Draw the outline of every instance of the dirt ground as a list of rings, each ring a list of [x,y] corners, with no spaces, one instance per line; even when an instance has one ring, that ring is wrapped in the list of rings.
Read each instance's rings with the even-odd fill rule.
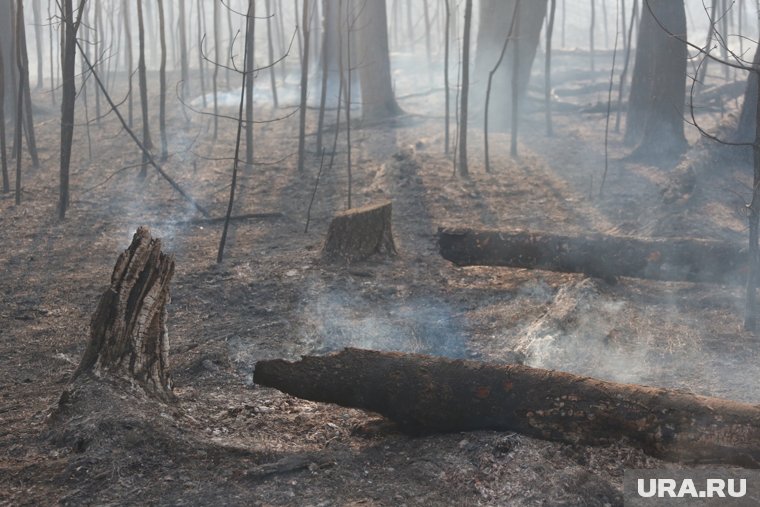
[[[750,168],[738,158],[703,146],[691,131],[692,150],[682,159],[655,164],[626,160],[621,133],[609,133],[610,164],[603,194],[598,195],[604,164],[605,74],[575,76],[568,69],[585,65],[585,56],[569,52],[558,55],[554,138],[545,137],[539,86],[529,95],[517,160],[509,158],[508,133],[491,134],[493,173],[483,172],[482,133],[475,119],[470,134],[471,179],[458,179],[443,149],[442,91],[412,95],[408,76],[398,75],[397,92],[406,115],[387,123],[353,128],[354,205],[392,199],[398,256],[345,266],[321,263],[319,253],[330,218],[346,204],[346,146],[341,138],[334,166],[324,174],[316,193],[308,234],[303,229],[320,157],[312,151],[303,174],[295,169],[296,118],[255,126],[257,167],[242,174],[235,213],[281,212],[280,216],[235,222],[223,265],[215,264],[221,225],[196,222],[194,210],[152,170],[144,181],[138,177],[140,155],[111,116],[87,133],[82,126],[76,131],[71,211],[64,222],[56,219],[58,122],[48,94],[35,95],[41,167],[33,171],[25,159],[23,203],[15,207],[12,194],[0,195],[0,505],[154,504],[197,505],[622,505],[622,475],[625,468],[671,467],[628,446],[589,447],[540,441],[514,434],[487,432],[408,437],[373,414],[300,400],[251,383],[256,360],[325,352],[348,346],[420,352],[500,362],[521,350],[529,364],[619,381],[657,385],[759,403],[760,342],[742,329],[741,287],[622,279],[615,285],[581,275],[503,268],[455,267],[438,256],[435,233],[439,226],[468,226],[569,233],[593,231],[624,235],[709,238],[742,244],[746,230],[741,208],[750,184]],[[89,320],[118,256],[140,224],[148,224],[177,260],[169,310],[170,358],[178,402],[167,406],[128,390],[115,397],[105,378],[80,403],[89,409],[62,420],[49,418],[87,344]],[[223,120],[218,142],[211,142],[209,119],[191,114],[187,124],[176,106],[170,110],[170,156],[165,170],[218,217],[224,213],[229,186],[235,125]],[[706,125],[729,120],[736,102],[729,101],[723,118],[712,109],[699,114]],[[289,112],[261,109],[261,120]],[[312,132],[317,112],[309,111]]]

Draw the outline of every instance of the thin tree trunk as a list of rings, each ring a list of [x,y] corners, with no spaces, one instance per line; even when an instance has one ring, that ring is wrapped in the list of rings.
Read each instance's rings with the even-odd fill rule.
[[[518,154],[519,114],[520,84],[520,25],[518,22],[515,27],[513,50],[513,64],[511,90],[512,94],[511,115],[511,141],[510,152],[512,157],[516,158]],[[519,4],[516,4],[516,11],[513,17],[519,17]]]
[[[298,152],[298,170],[303,172],[305,161],[305,138],[308,86],[309,60],[310,40],[309,17],[310,13],[309,6],[309,0],[303,0],[302,19],[302,26],[304,42],[304,48],[301,73],[300,94],[299,127]]]
[[[554,27],[556,7],[556,0],[550,0],[550,7],[546,30],[546,36],[545,49],[546,53],[545,60],[545,115],[547,136],[553,136],[552,113],[552,100],[551,96],[552,92],[551,67],[552,47],[552,39]]]
[[[161,161],[167,160],[168,155],[168,145],[166,127],[166,62],[167,58],[165,25],[163,0],[157,0],[159,23],[159,30],[161,51],[160,68],[159,74],[160,84],[159,98],[160,102],[159,109],[159,123],[161,143]]]
[[[509,41],[512,37],[516,23],[520,0],[516,0],[514,9],[512,15],[509,31],[506,37],[499,57],[495,65],[489,72],[486,94],[484,116],[484,140],[485,162],[485,172],[490,173],[489,133],[489,124],[490,100],[493,78],[500,66],[505,56]]]
[[[39,90],[43,88],[43,68],[44,62],[43,51],[42,28],[42,24],[40,0],[33,0],[32,4],[34,23],[35,40],[37,59],[37,80],[36,89]]]
[[[329,7],[326,4],[323,8],[323,22],[321,52],[321,80],[320,101],[318,119],[316,145],[317,143],[317,151],[323,152],[323,135],[327,95],[328,79],[330,70],[329,65],[329,51],[331,46],[327,38],[330,37],[328,26]],[[295,0],[297,6],[298,0]]]
[[[196,12],[197,19],[198,41],[198,54],[199,74],[203,108],[207,107],[207,102],[205,82],[205,72],[203,56],[203,49],[201,41],[203,40],[203,21],[205,17],[204,14],[204,5],[202,0],[197,0],[197,14]]]
[[[630,21],[627,38],[628,43],[627,43],[623,69],[620,76],[620,81],[618,91],[618,102],[616,114],[615,132],[619,134],[622,112],[622,103],[630,60],[631,50],[633,43],[633,34],[634,24],[638,7],[638,0],[634,0],[633,5],[633,9]]]
[[[218,102],[218,76],[220,60],[220,48],[221,40],[219,36],[219,4],[218,0],[213,0],[213,9],[212,14],[213,30],[214,52],[213,74],[212,78],[213,100],[213,139],[215,142],[218,138],[218,121],[219,117]]]
[[[219,246],[217,258],[217,263],[223,263],[224,250],[234,203],[236,187],[243,123],[242,119],[243,115],[244,101],[246,90],[250,87],[247,83],[248,77],[248,73],[244,72],[241,85],[241,91],[239,105],[236,141],[233,163],[232,180],[230,190],[230,194],[224,226]],[[248,49],[253,46],[252,39],[253,35],[252,31],[247,30],[253,25],[254,9],[254,0],[249,0],[248,11],[246,15],[247,20],[246,27],[246,32],[244,61],[249,62]],[[248,128],[252,128],[252,124],[248,124]]]
[[[51,21],[48,28],[49,38],[49,57],[50,79],[50,93],[52,105],[56,106],[56,91],[57,87],[55,70],[58,59],[53,56],[55,56],[54,52],[55,44],[54,29]],[[48,20],[52,20],[52,0],[48,0],[47,10]]]
[[[62,69],[61,125],[60,160],[60,184],[58,213],[60,219],[64,219],[69,203],[69,171],[72,148],[75,112],[76,89],[75,72],[76,46],[76,36],[84,6],[85,0],[80,0],[78,15],[80,18],[74,20],[73,7],[73,0],[62,0],[62,56],[63,60]]]
[[[462,53],[462,71],[460,99],[459,144],[459,158],[458,171],[460,176],[465,177],[469,177],[467,147],[468,113],[469,89],[469,69],[472,11],[473,9],[472,0],[466,0],[465,8],[463,46]]]
[[[449,81],[450,47],[450,33],[451,23],[450,0],[443,0],[445,3],[445,25],[444,48],[444,78],[445,100],[445,127],[444,138],[445,154],[448,155],[450,148],[450,85]]]
[[[268,49],[270,80],[270,84],[274,108],[278,108],[279,106],[276,81],[275,68],[274,62],[275,62],[273,42],[272,25],[272,21],[271,19],[272,15],[271,0],[265,0],[265,4],[267,21],[267,31]]]
[[[0,164],[2,169],[3,193],[10,193],[10,188],[7,155],[5,123],[5,70],[4,66],[2,41],[0,38]]]
[[[133,47],[131,35],[130,18],[130,2],[127,0],[122,0],[122,15],[124,20],[125,54],[127,64],[128,94],[128,126],[132,129],[134,116],[133,105],[132,83],[133,63]],[[75,49],[71,50],[76,54]]]
[[[148,97],[146,68],[145,57],[145,34],[142,5],[144,0],[137,0],[138,30],[139,44],[138,71],[142,117],[142,145],[149,151],[153,149],[153,144],[151,138],[149,124],[149,114]],[[141,170],[140,176],[144,178],[147,174],[147,170],[148,158],[147,153],[143,153],[143,166]]]
[[[39,167],[39,161],[36,143],[36,138],[34,126],[30,87],[29,68],[26,39],[25,24],[25,18],[22,1],[18,0],[17,15],[17,19],[20,23],[16,30],[17,36],[17,48],[18,54],[21,60],[19,71],[23,71],[25,75],[19,78],[25,83],[22,90],[24,105],[24,131],[26,135],[28,148],[34,169]]]
[[[344,67],[343,57],[344,53],[342,36],[339,45],[340,56],[339,59],[341,80],[347,80],[343,85],[345,92],[346,138],[347,146],[347,209],[352,209],[352,157],[351,134],[351,98],[352,94],[351,77],[351,40],[352,24],[350,19],[351,11],[351,4],[347,2],[346,9],[346,49],[345,53],[348,64]],[[339,3],[339,13],[341,12],[342,0]]]
[[[179,26],[179,48],[180,56],[181,78],[182,82],[181,86],[181,90],[183,97],[187,94],[189,76],[187,44],[185,5],[185,1],[181,0],[179,2],[179,18],[178,22]]]
[[[253,120],[254,120],[253,110],[254,102],[254,60],[255,38],[255,0],[249,0],[248,11],[246,19],[246,38],[245,61],[246,115],[246,167],[248,171],[252,171],[254,166],[254,146],[253,142],[254,126]]]
[[[590,0],[591,12],[590,17],[589,40],[590,48],[589,52],[590,54],[590,58],[591,72],[593,73],[595,70],[595,21],[596,13],[595,0]]]

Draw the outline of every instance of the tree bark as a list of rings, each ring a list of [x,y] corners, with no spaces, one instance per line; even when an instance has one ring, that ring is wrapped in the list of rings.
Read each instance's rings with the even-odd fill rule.
[[[161,252],[161,240],[152,238],[147,228],[141,226],[135,234],[129,248],[118,257],[111,279],[111,284],[101,297],[98,307],[91,320],[89,343],[74,378],[90,370],[100,375],[108,374],[135,382],[150,394],[165,400],[173,399],[172,383],[169,371],[169,351],[166,305],[169,299],[169,284],[174,271],[174,257]]]
[[[137,0],[138,28],[139,49],[138,56],[138,73],[141,103],[142,119],[142,145],[149,151],[153,149],[153,144],[151,139],[149,123],[149,114],[147,82],[147,75],[145,57],[145,35],[143,10],[142,5],[144,0]],[[144,151],[143,156],[143,167],[141,171],[141,177],[145,177],[147,173],[148,156]]]
[[[446,259],[460,266],[482,265],[511,267],[582,273],[609,280],[620,276],[660,280],[719,283],[742,283],[746,279],[747,255],[736,246],[720,241],[689,239],[646,239],[610,236],[600,234],[581,236],[558,235],[533,232],[515,232],[463,229],[442,229],[438,231],[440,253]]]
[[[685,138],[683,116],[686,86],[687,49],[684,43],[666,32],[670,32],[681,39],[686,40],[686,18],[683,0],[646,0],[642,12],[627,115],[625,140],[628,145],[638,145],[637,153],[649,156],[667,156],[680,154],[688,146]]]
[[[393,256],[397,253],[392,233],[392,207],[390,201],[377,204],[370,205],[341,212],[334,217],[329,227],[322,254],[324,259],[329,261],[340,260],[348,263],[365,259],[375,254]]]
[[[60,219],[64,219],[69,203],[69,173],[73,140],[74,121],[75,117],[76,85],[75,76],[76,49],[76,36],[84,6],[85,0],[80,0],[78,17],[75,21],[73,11],[73,0],[63,0],[61,5],[62,27],[62,82],[61,115],[60,166],[60,179],[58,213]]]
[[[387,31],[386,0],[367,0],[360,8],[352,10],[358,13],[357,20],[353,27],[357,34],[357,54],[355,59],[351,56],[359,64],[359,78],[361,87],[362,103],[362,119],[367,120],[380,120],[395,116],[402,113],[401,109],[396,102],[394,95],[390,67],[390,62]]]
[[[259,361],[255,366],[254,382],[306,399],[376,412],[396,422],[401,429],[412,434],[485,430],[514,431],[536,438],[585,445],[607,445],[627,438],[629,443],[658,458],[689,463],[716,463],[760,469],[760,407],[732,401],[694,395],[667,389],[609,382],[562,372],[519,365],[503,365],[411,354],[346,349],[339,353],[323,357],[309,356],[293,363],[282,360]]]
[[[2,40],[0,37],[0,164],[2,171],[3,193],[10,192],[6,142],[5,119],[5,72]]]
[[[303,48],[301,63],[300,101],[299,118],[298,157],[298,168],[299,172],[304,171],[305,159],[305,137],[308,90],[310,38],[310,20],[309,0],[304,0],[303,5],[302,14]]]
[[[473,7],[472,0],[467,0],[465,5],[464,24],[464,31],[462,45],[462,65],[459,128],[459,149],[458,174],[462,177],[469,177],[467,143],[468,126],[469,114],[468,108],[469,104],[469,78],[470,56],[470,47],[472,16]]]
[[[161,49],[159,77],[160,84],[159,99],[159,122],[161,145],[161,160],[164,161],[168,158],[168,144],[166,128],[166,67],[167,53],[165,24],[163,0],[157,0],[159,23],[160,45]]]
[[[475,68],[472,93],[475,100],[480,102],[484,96],[488,73],[498,59],[505,35],[509,30],[515,10],[515,0],[480,0],[479,27],[476,42]],[[519,49],[517,85],[519,101],[525,96],[530,79],[532,67],[539,44],[543,24],[547,11],[548,0],[533,0],[522,3],[519,11],[515,31],[520,33],[519,44],[514,45]],[[512,106],[511,89],[512,88],[515,52],[509,51],[493,80],[494,98],[492,106],[495,111],[504,111],[493,123],[493,127],[499,130],[509,128]]]

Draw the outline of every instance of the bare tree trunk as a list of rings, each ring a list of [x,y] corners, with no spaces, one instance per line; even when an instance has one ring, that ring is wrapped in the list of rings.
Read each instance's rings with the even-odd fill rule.
[[[686,40],[686,20],[683,0],[647,0],[642,12],[633,77],[628,108],[625,139],[628,144],[639,144],[635,153],[644,156],[673,155],[680,154],[687,146],[684,131],[683,113],[685,100],[687,55],[686,45],[680,40]]]
[[[425,25],[425,38],[426,54],[427,62],[428,80],[430,85],[432,85],[432,68],[431,33],[431,25],[429,11],[428,0],[422,0],[423,6]]]
[[[323,21],[321,52],[321,80],[320,101],[318,119],[316,144],[318,153],[323,151],[323,143],[324,125],[327,96],[328,80],[330,71],[329,62],[330,57],[329,52],[333,44],[330,44],[331,32],[328,26],[330,21],[331,11],[334,8],[331,0],[323,0]],[[332,33],[332,37],[336,36]]]
[[[217,256],[217,264],[223,263],[224,250],[235,198],[238,171],[238,167],[240,160],[240,148],[242,136],[244,100],[246,91],[250,87],[247,85],[248,73],[244,72],[242,77],[240,98],[238,112],[238,118],[236,140],[233,162],[232,181],[230,187],[230,193],[224,225]],[[253,38],[253,31],[248,29],[253,26],[254,10],[254,1],[250,0],[246,17],[246,32],[244,46],[245,50],[244,59],[245,63],[249,61],[248,50],[254,47]],[[253,128],[251,123],[248,128]]]
[[[512,94],[511,109],[512,120],[511,121],[511,141],[510,152],[512,157],[516,158],[518,154],[519,104],[520,88],[520,24],[516,23],[515,28],[513,52],[513,59],[512,82],[511,90]],[[516,2],[516,7],[515,16],[519,17],[519,4]]]
[[[214,53],[214,67],[212,79],[213,97],[213,106],[214,110],[213,119],[213,140],[217,140],[218,136],[218,121],[219,117],[218,102],[218,75],[220,60],[220,48],[221,40],[219,36],[219,3],[217,0],[213,0],[213,9],[212,13],[213,29]]]
[[[449,76],[450,44],[451,12],[449,0],[443,0],[445,3],[445,25],[444,48],[444,78],[445,100],[445,117],[444,138],[445,154],[448,155],[450,148],[450,89]]]
[[[55,55],[54,51],[55,45],[54,29],[51,21],[48,31],[49,35],[49,53],[50,75],[50,94],[53,107],[56,105],[56,92],[57,88],[56,73],[56,62],[61,61],[53,56]],[[48,0],[47,12],[49,20],[52,20],[52,0]]]
[[[42,33],[42,24],[40,0],[33,0],[32,4],[34,23],[35,40],[37,59],[37,80],[36,89],[40,90],[43,86],[43,67],[44,63]]]
[[[168,145],[166,127],[166,61],[167,57],[166,44],[166,38],[164,12],[163,0],[157,0],[159,23],[159,28],[161,53],[159,77],[160,81],[160,89],[159,122],[161,142],[161,161],[167,160],[168,155]]]
[[[342,36],[339,42],[339,57],[340,77],[342,82],[346,80],[342,85],[345,90],[346,139],[347,145],[347,209],[352,209],[352,157],[351,134],[351,97],[352,93],[351,78],[351,43],[352,23],[350,18],[352,11],[350,2],[346,6],[346,50],[345,52],[347,63],[344,67],[343,54],[344,56]],[[339,0],[339,7],[338,12],[340,14],[343,1]]]
[[[254,143],[253,138],[254,122],[253,110],[254,100],[254,60],[255,38],[255,0],[249,0],[248,10],[248,14],[246,18],[246,42],[245,67],[246,121],[246,167],[248,171],[252,171],[254,166]]]
[[[760,234],[760,130],[757,125],[760,119],[760,86],[756,86],[757,97],[755,102],[756,114],[756,125],[753,146],[753,188],[752,199],[748,207],[749,243],[749,270],[747,279],[744,326],[746,330],[755,331],[757,327],[757,287],[760,276],[760,248],[758,241]],[[760,78],[760,66],[756,63],[753,67],[753,73]]]
[[[189,76],[188,63],[187,38],[186,29],[187,31],[185,9],[185,2],[181,0],[179,3],[179,17],[178,21],[179,27],[179,49],[180,55],[181,77],[182,82],[181,89],[183,97],[187,94]]]
[[[271,0],[265,0],[265,4],[267,21],[267,31],[268,49],[270,80],[270,84],[274,108],[278,108],[279,104],[277,90],[275,70],[275,62],[272,27],[272,15]]]
[[[137,0],[138,27],[139,41],[138,72],[140,92],[142,117],[142,145],[149,151],[153,149],[153,144],[151,138],[149,124],[149,113],[148,98],[147,81],[145,57],[145,34],[142,5],[144,0]],[[148,155],[143,152],[143,166],[141,170],[140,176],[144,178],[147,174]]]
[[[624,64],[620,77],[620,81],[618,91],[618,104],[616,113],[615,132],[620,132],[620,125],[622,113],[622,103],[627,76],[629,67],[631,50],[633,43],[633,31],[638,9],[638,0],[634,0],[633,4],[633,8],[628,30],[627,41]]]
[[[512,39],[514,33],[520,2],[520,0],[517,0],[512,15],[512,20],[509,31],[505,39],[499,58],[493,68],[489,72],[484,112],[484,141],[485,163],[485,169],[486,173],[490,173],[489,130],[490,102],[491,93],[493,78],[500,66],[506,53],[510,39]]]
[[[128,126],[132,129],[134,116],[133,107],[132,84],[133,62],[133,47],[131,35],[130,18],[130,2],[127,0],[122,0],[122,15],[124,20],[125,52],[125,56],[127,64],[128,94]],[[75,49],[73,50],[75,55]]]
[[[26,39],[25,18],[22,1],[18,0],[17,4],[16,15],[17,21],[16,34],[17,40],[16,44],[18,57],[20,58],[19,71],[26,75],[19,74],[20,78],[24,83],[22,90],[24,106],[24,113],[23,117],[24,127],[23,131],[26,135],[28,149],[31,157],[33,168],[39,168],[39,162],[33,118],[33,114],[31,98],[29,72],[29,66]],[[19,146],[19,157],[20,155],[20,144]]]
[[[94,48],[95,58],[97,62],[100,62],[102,54],[101,48],[103,44],[102,40],[105,36],[105,31],[102,20],[102,14],[103,2],[94,2],[95,15]],[[93,86],[95,94],[95,108],[96,122],[100,124],[101,111],[100,102],[100,91],[97,86]]]
[[[595,0],[590,0],[591,11],[590,18],[589,38],[590,50],[589,49],[591,72],[594,73],[595,71],[595,26],[596,10],[595,6],[596,2]]]
[[[84,6],[86,0],[80,0],[78,17],[75,21],[73,11],[73,0],[63,0],[61,16],[62,20],[62,38],[63,44],[61,49],[63,61],[62,68],[61,126],[60,159],[60,186],[58,212],[60,219],[64,219],[69,203],[69,171],[72,148],[75,112],[76,89],[75,74],[76,46],[76,36]]]
[[[308,86],[309,62],[310,39],[309,18],[310,13],[309,6],[309,0],[303,0],[302,19],[302,26],[304,42],[304,49],[302,59],[301,79],[300,88],[299,132],[298,147],[298,170],[303,172],[305,161],[305,138]]]
[[[461,177],[469,177],[467,149],[468,113],[469,89],[469,78],[470,46],[472,13],[473,7],[472,0],[466,0],[465,8],[463,45],[462,54],[462,69],[460,105],[459,146],[459,157],[458,172]]]
[[[353,33],[357,34],[358,50],[355,56],[359,66],[359,77],[361,86],[362,104],[362,119],[371,121],[386,119],[401,114],[401,109],[395,100],[392,83],[387,32],[386,0],[368,0],[355,10],[357,17]]]
[[[0,38],[0,164],[2,169],[3,193],[8,193],[10,190],[8,167],[6,142],[5,119],[5,72],[3,54],[2,40]]]
[[[203,24],[205,17],[204,5],[202,0],[197,0],[197,19],[198,41],[198,54],[199,74],[203,108],[207,107],[207,103],[205,81],[205,67],[203,57],[203,49],[201,41],[203,40],[204,33],[203,32]]]
[[[547,136],[553,136],[552,115],[552,91],[551,68],[552,46],[552,39],[554,27],[556,7],[556,0],[550,0],[550,7],[546,30],[546,35],[545,50],[546,54],[545,59],[545,115]]]

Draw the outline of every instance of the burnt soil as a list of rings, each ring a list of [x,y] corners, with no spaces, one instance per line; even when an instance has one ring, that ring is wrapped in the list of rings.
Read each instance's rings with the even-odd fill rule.
[[[308,234],[303,229],[320,157],[310,151],[304,173],[296,170],[297,117],[255,126],[257,167],[242,171],[235,213],[278,213],[234,223],[223,264],[215,263],[221,224],[198,222],[199,215],[154,172],[140,179],[139,154],[111,115],[90,130],[91,158],[85,127],[76,128],[71,209],[63,222],[57,219],[58,121],[48,93],[34,94],[41,168],[32,169],[25,155],[21,206],[15,206],[12,193],[0,197],[0,505],[83,504],[310,505],[621,505],[623,469],[669,466],[625,444],[592,448],[542,441],[507,433],[485,432],[409,437],[375,414],[300,400],[251,383],[256,360],[325,352],[349,346],[420,352],[496,362],[513,361],[517,350],[529,364],[619,381],[657,385],[757,403],[760,351],[757,336],[743,331],[741,287],[622,279],[613,284],[581,275],[501,268],[455,267],[438,256],[435,235],[438,226],[470,226],[566,233],[593,231],[624,235],[721,239],[742,247],[746,228],[742,210],[752,176],[745,155],[707,144],[690,131],[691,150],[680,161],[630,161],[620,133],[609,134],[610,165],[602,196],[598,191],[604,169],[605,73],[570,78],[557,77],[554,138],[545,137],[539,88],[528,96],[518,159],[510,159],[508,133],[491,135],[493,173],[485,174],[479,120],[474,120],[470,133],[471,179],[457,178],[443,148],[442,91],[405,96],[399,79],[399,101],[407,114],[382,124],[353,126],[353,200],[356,206],[391,198],[398,256],[345,265],[322,263],[319,253],[330,217],[346,205],[346,149],[342,131],[334,166],[326,169],[317,191]],[[104,379],[87,381],[74,413],[50,417],[86,346],[90,318],[119,253],[144,223],[177,258],[169,309],[170,361],[178,402],[166,405]],[[170,157],[163,167],[217,217],[225,212],[236,126],[221,120],[219,139],[213,143],[209,118],[192,114],[187,124],[178,105],[170,103]],[[725,101],[723,117],[716,109],[699,113],[706,126],[731,122],[737,101]],[[565,69],[586,65],[585,55],[557,53]],[[293,110],[261,107],[259,119],[275,118]],[[310,131],[315,131],[316,111],[309,110]]]

